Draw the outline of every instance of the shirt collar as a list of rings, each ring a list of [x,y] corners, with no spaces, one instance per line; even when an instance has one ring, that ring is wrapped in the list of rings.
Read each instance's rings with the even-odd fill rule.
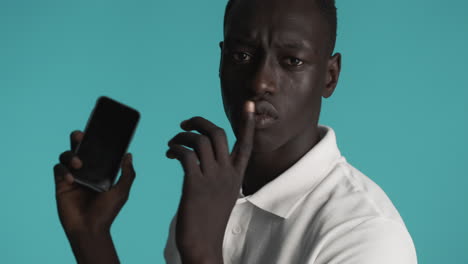
[[[264,186],[252,195],[239,199],[237,203],[247,200],[259,208],[283,218],[288,218],[294,211],[301,202],[303,197],[315,188],[318,183],[327,175],[332,166],[341,156],[341,155],[336,143],[336,137],[333,129],[327,126],[318,125],[320,138],[319,142],[292,166],[275,179]]]

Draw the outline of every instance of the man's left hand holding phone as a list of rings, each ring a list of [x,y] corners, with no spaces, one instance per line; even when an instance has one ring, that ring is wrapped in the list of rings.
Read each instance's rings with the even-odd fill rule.
[[[106,97],[100,97],[89,119],[84,133],[78,130],[71,133],[70,138],[70,145],[71,149],[62,153],[59,158],[60,163],[56,164],[54,168],[57,207],[60,220],[78,263],[120,263],[111,238],[110,229],[112,223],[128,198],[131,187],[136,175],[132,161],[132,155],[126,152],[139,120],[139,113],[135,110]],[[113,185],[119,168],[121,168],[121,175],[117,183]],[[99,163],[92,164],[99,156]],[[97,170],[101,175],[93,175]],[[103,186],[102,182],[111,183]]]

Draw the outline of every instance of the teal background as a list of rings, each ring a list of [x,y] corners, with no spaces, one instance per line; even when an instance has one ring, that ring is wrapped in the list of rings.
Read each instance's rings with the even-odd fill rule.
[[[168,225],[178,203],[183,175],[179,163],[165,158],[166,142],[179,131],[179,122],[194,115],[204,116],[228,131],[231,146],[233,136],[223,111],[220,95],[218,78],[219,42],[222,38],[222,19],[225,1],[137,1],[0,0],[0,163],[1,167],[0,202],[0,263],[74,263],[73,256],[58,220],[55,204],[52,168],[61,153],[69,148],[69,133],[75,129],[83,129],[97,96],[107,95],[139,109],[142,114],[141,122],[130,149],[138,173],[130,199],[113,225],[113,236],[122,263],[163,263],[162,252],[166,239]],[[468,263],[467,163],[468,123],[467,119],[468,83],[466,76],[468,53],[468,2],[460,0],[444,1],[427,0],[359,1],[338,0],[339,23],[337,50],[343,54],[342,74],[336,93],[324,102],[321,123],[332,126],[336,131],[340,148],[349,161],[379,184],[391,198],[404,219],[416,245],[419,263]]]

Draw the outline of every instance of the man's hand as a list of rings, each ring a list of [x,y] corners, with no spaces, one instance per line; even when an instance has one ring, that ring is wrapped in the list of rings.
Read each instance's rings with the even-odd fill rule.
[[[108,191],[100,193],[82,186],[74,182],[74,178],[70,171],[81,168],[83,162],[73,153],[83,136],[83,132],[75,131],[70,135],[71,147],[71,151],[66,151],[61,154],[59,158],[60,162],[54,166],[54,171],[56,190],[56,199],[58,212],[61,223],[70,242],[78,262],[83,263],[118,263],[117,257],[110,234],[110,227],[115,218],[127,200],[129,195],[130,189],[135,177],[135,172],[133,168],[131,154],[127,154],[121,163],[122,174],[117,184]]]
[[[188,132],[181,132],[168,142],[169,148],[166,157],[178,159],[181,163],[185,174],[181,200],[178,211],[176,230],[176,242],[184,263],[210,261],[222,261],[222,244],[227,223],[236,200],[238,198],[244,175],[252,150],[255,127],[254,118],[255,106],[253,102],[249,101],[245,104],[243,124],[237,141],[231,154],[229,153],[227,140],[224,130],[201,117],[195,117],[181,123],[181,128]],[[188,131],[195,130],[201,134]]]

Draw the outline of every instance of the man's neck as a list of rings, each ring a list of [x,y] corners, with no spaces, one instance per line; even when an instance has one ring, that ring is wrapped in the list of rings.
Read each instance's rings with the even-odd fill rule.
[[[300,134],[294,137],[279,148],[271,152],[253,152],[246,170],[243,185],[243,194],[246,196],[254,193],[268,183],[276,178],[293,165],[303,156],[319,142],[319,136],[318,127],[312,127],[309,129],[305,130]]]

